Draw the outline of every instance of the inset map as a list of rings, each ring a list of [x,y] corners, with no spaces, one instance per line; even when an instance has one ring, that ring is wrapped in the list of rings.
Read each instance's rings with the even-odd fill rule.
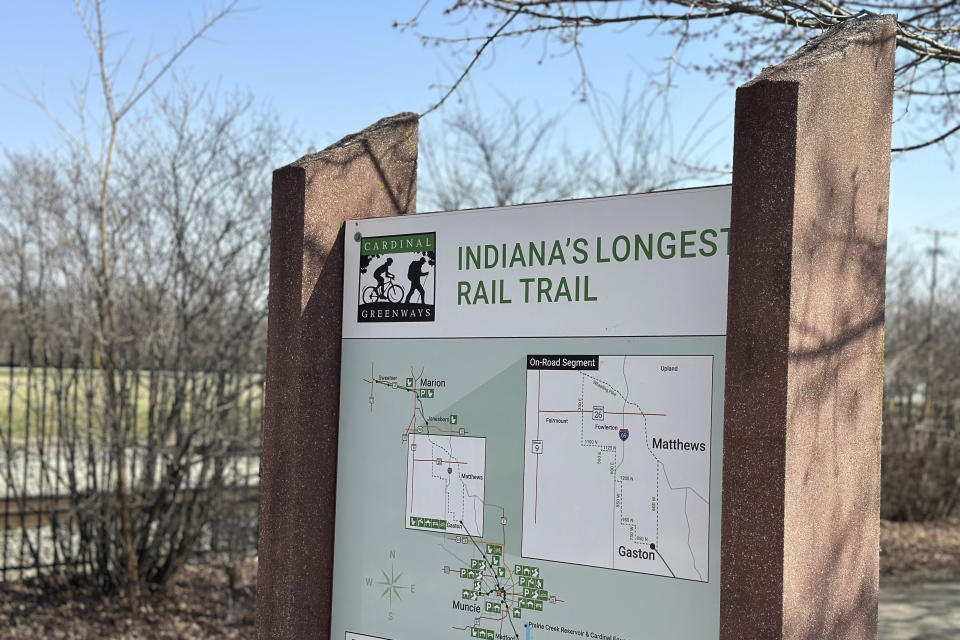
[[[528,357],[524,464],[522,557],[708,582],[708,566],[713,356],[532,356]]]
[[[406,493],[405,528],[470,535],[480,539],[483,533],[486,438],[480,437],[438,435],[424,433],[409,433],[408,438]]]

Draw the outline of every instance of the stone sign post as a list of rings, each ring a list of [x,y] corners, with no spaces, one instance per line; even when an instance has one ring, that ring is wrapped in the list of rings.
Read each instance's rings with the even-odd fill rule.
[[[418,116],[407,113],[388,118],[323,150],[273,172],[268,342],[261,492],[257,621],[257,638],[328,638],[330,625],[340,369],[341,304],[344,219],[401,215],[415,211]]]
[[[729,286],[723,489],[721,638],[875,638],[877,621],[883,334],[886,248],[896,24],[894,17],[872,17],[847,22],[809,43],[782,64],[769,69],[738,89],[736,102]]]
[[[722,335],[704,336],[717,342],[717,372],[725,371],[722,441],[722,501],[709,517],[721,532],[712,572],[684,583],[667,564],[659,545],[648,544],[620,562],[665,564],[659,570],[564,569],[591,572],[591,594],[603,594],[605,575],[617,574],[618,586],[638,584],[652,593],[674,579],[663,593],[692,593],[707,607],[683,615],[712,615],[710,639],[876,638],[877,619],[880,449],[885,255],[896,22],[893,17],[851,18],[738,89],[729,235],[730,243],[725,357]],[[257,603],[257,637],[263,639],[331,638],[331,618],[349,604],[354,622],[369,611],[357,603],[361,576],[348,576],[354,587],[333,594],[342,322],[357,300],[343,301],[344,241],[352,243],[356,219],[405,215],[415,211],[418,116],[403,113],[274,172],[266,393]],[[402,535],[418,544],[471,542],[483,557],[451,579],[523,575],[523,594],[508,593],[499,581],[485,618],[528,621],[538,638],[562,637],[542,623],[558,595],[542,586],[539,567],[506,564],[507,541],[474,540],[464,519],[452,522],[410,512]],[[401,238],[424,245],[394,256],[415,260],[406,271],[420,298],[388,300],[384,281],[366,274],[351,295],[370,289],[369,313],[433,309],[435,284],[415,264],[432,266],[439,234],[417,231],[418,236],[383,235],[380,244],[346,252],[363,267],[399,248],[383,243]],[[413,426],[434,393],[444,380],[419,389],[417,373],[376,378],[372,363],[366,361],[370,416],[377,392],[415,393]],[[551,372],[553,356],[529,356],[520,376],[537,382],[533,414],[539,426],[540,379],[564,381],[568,373]],[[610,438],[609,450],[640,444],[645,436],[623,424]],[[466,413],[444,414],[448,441],[474,427]],[[566,365],[573,371],[609,367],[599,356],[581,355]],[[483,466],[483,450],[465,449],[466,463],[436,458],[454,476],[453,464]],[[384,593],[414,595],[389,566]],[[643,621],[618,623],[618,637],[643,638]],[[465,637],[495,637],[478,618],[460,629]],[[622,329],[619,345],[646,335],[643,327]],[[367,506],[351,504],[350,521],[365,522]],[[538,438],[523,456],[538,461],[545,445]],[[346,640],[385,634],[347,627]],[[572,411],[604,422],[604,407]],[[339,579],[358,551],[338,558]],[[473,610],[471,589],[464,589],[459,608]],[[722,187],[702,196],[712,203],[730,191]],[[567,601],[563,619],[577,616],[579,604]],[[427,424],[412,431],[426,438],[438,427]],[[395,523],[370,522],[387,536]],[[623,416],[664,415],[616,409]],[[457,219],[447,217],[436,228],[451,229]],[[475,471],[468,480],[479,488],[484,477]],[[497,515],[506,538],[507,511]],[[659,532],[660,497],[653,502]],[[431,632],[449,638],[450,625]],[[594,280],[594,300],[605,285]],[[515,406],[505,396],[497,410]],[[447,535],[459,526],[467,535]],[[343,612],[336,640],[343,637]]]

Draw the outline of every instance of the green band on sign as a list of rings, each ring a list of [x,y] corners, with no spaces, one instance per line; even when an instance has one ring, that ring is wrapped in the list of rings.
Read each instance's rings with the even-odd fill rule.
[[[392,236],[385,236],[361,238],[361,255],[378,255],[398,253],[418,253],[436,251],[436,233],[425,233],[423,234],[416,234]]]

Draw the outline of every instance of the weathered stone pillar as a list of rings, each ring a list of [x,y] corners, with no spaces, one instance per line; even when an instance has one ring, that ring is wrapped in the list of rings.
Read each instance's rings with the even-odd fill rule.
[[[886,240],[896,22],[892,15],[850,20],[813,40],[780,65],[768,69],[737,90],[732,203],[723,484],[721,639],[808,639],[876,638],[877,622],[882,366]]]
[[[325,149],[275,171],[273,178],[267,368],[262,468],[257,611],[257,638],[265,639],[329,638],[330,629],[340,372],[344,220],[405,214],[415,212],[418,116],[406,112],[382,121]]]

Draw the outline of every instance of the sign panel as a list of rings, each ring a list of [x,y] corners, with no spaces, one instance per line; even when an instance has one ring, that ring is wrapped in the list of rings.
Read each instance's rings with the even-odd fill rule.
[[[425,639],[472,638],[706,639],[719,637],[720,508],[724,358],[730,187],[711,188],[349,222],[346,235],[333,617],[333,638]]]

